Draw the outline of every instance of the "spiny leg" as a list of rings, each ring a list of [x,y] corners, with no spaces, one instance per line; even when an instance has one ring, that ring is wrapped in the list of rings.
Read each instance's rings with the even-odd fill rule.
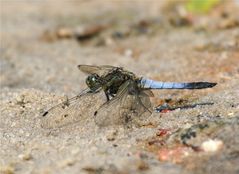
[[[104,91],[107,101],[109,101],[110,100],[109,95],[107,91]]]

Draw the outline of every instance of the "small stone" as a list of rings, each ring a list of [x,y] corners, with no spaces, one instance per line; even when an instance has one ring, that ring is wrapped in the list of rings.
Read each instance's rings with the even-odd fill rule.
[[[126,55],[124,56],[131,57],[132,57],[133,53],[134,52],[130,49],[126,49],[124,53]]]
[[[59,167],[62,168],[64,168],[68,166],[73,166],[74,165],[76,161],[73,159],[66,159],[64,160],[59,163]]]
[[[72,30],[68,28],[62,28],[58,29],[58,31],[56,31],[57,36],[60,38],[69,38],[74,36],[72,35],[74,35]]]
[[[11,127],[15,127],[16,126],[16,122],[12,122],[11,125]]]
[[[21,154],[17,156],[22,160],[23,160],[27,161],[32,159],[32,157],[30,153],[25,153],[27,154]]]
[[[16,98],[16,102],[19,103],[23,103],[24,101],[24,97],[22,95],[18,95]]]
[[[108,141],[114,141],[115,140],[118,133],[118,131],[114,130],[115,131],[111,131],[106,137]]]
[[[224,143],[220,140],[215,140],[209,139],[211,140],[204,141],[201,146],[202,150],[206,152],[215,152],[222,148],[223,144]]]

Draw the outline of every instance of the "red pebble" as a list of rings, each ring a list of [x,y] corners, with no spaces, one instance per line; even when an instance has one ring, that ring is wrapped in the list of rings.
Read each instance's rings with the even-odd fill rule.
[[[169,130],[170,129],[159,129],[159,132],[156,133],[158,137],[159,136],[163,136],[167,134],[168,134]]]
[[[172,110],[166,109],[164,109],[159,112],[163,113],[167,113],[171,111]]]

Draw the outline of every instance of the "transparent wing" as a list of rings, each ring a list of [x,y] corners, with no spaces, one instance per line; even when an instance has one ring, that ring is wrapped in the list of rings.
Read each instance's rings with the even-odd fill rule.
[[[106,74],[114,69],[118,68],[113,66],[107,65],[98,66],[88,65],[78,65],[78,68],[83,72],[87,74],[98,74],[100,76],[104,75],[105,74]]]
[[[136,91],[132,93],[132,88],[134,88],[134,82],[128,81],[127,81],[120,87],[119,91],[115,97],[101,106],[97,111],[95,115],[95,121],[98,126],[105,126],[115,124],[124,124],[129,122],[133,119],[134,119],[143,115],[147,115],[151,114],[152,111],[151,104],[149,96],[146,92],[142,91]]]
[[[152,105],[150,100],[151,99],[149,98],[154,96],[152,92],[153,91],[147,90],[145,91],[140,91],[140,94],[136,97],[138,97],[137,101],[139,102],[136,102],[140,104],[140,108],[142,106],[144,107],[141,109],[145,109],[141,112],[145,112],[144,111],[152,113],[153,109],[152,110]]]
[[[44,128],[56,128],[68,125],[69,124],[78,122],[84,119],[87,115],[87,109],[91,106],[93,98],[94,98],[94,93],[89,93],[89,89],[87,89],[83,91],[83,92],[76,96],[70,99],[67,99],[63,102],[51,108],[42,115],[41,126]]]
[[[150,97],[154,97],[154,95],[152,91],[148,89],[143,89],[143,91],[141,91],[141,95],[146,95]]]

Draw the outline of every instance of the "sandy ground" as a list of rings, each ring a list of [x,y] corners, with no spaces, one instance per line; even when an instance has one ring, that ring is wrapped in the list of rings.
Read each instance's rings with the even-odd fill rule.
[[[119,3],[107,1],[102,2],[90,1],[60,2],[52,1],[36,2],[26,1],[1,1],[1,37],[0,76],[1,80],[0,127],[0,173],[125,173],[163,173],[167,174],[176,173],[239,173],[239,167],[239,62],[239,34],[237,6],[228,10],[230,17],[237,17],[230,19],[218,19],[216,14],[211,14],[212,18],[202,20],[202,27],[197,22],[191,26],[171,26],[167,21],[161,11],[162,3],[140,1],[136,5],[136,1]],[[43,119],[42,115],[43,111],[57,103],[64,95],[73,96],[86,87],[85,82],[85,75],[76,68],[78,64],[122,66],[138,75],[161,81],[201,81],[218,82],[217,86],[211,89],[187,91],[171,90],[153,91],[155,96],[152,100],[154,106],[167,102],[173,105],[192,105],[196,103],[214,103],[207,105],[201,105],[185,109],[179,109],[169,112],[154,113],[137,125],[132,123],[130,127],[123,125],[109,125],[105,127],[99,127],[94,123],[93,112],[98,108],[103,97],[99,96],[92,97],[89,102],[83,103],[81,107],[87,109],[77,123],[73,123],[62,127],[47,128],[42,126]],[[99,34],[84,38],[86,34],[75,39],[75,35],[69,29],[81,28],[87,26],[103,31]],[[55,31],[62,27],[68,27],[61,33],[56,36]],[[54,123],[54,117],[47,120]],[[139,20],[147,20],[142,22],[138,26]],[[151,24],[146,21],[153,19]],[[99,24],[106,27],[98,27]]]

